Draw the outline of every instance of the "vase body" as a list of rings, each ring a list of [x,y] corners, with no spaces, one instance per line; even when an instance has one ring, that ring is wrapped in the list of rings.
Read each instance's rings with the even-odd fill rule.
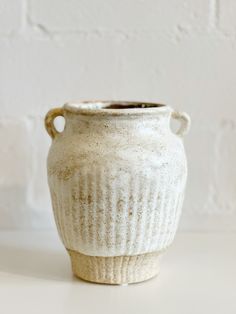
[[[181,212],[187,175],[187,167],[185,154],[181,136],[188,126],[189,121],[186,114],[178,114],[169,107],[160,105],[148,104],[109,102],[90,102],[78,104],[68,104],[61,108],[52,110],[46,117],[46,126],[53,139],[48,156],[48,178],[55,220],[60,237],[70,255],[74,273],[83,279],[102,283],[119,284],[141,281],[148,279],[156,275],[159,270],[159,259],[161,254],[173,241],[177,228]],[[65,130],[58,134],[53,124],[53,118],[58,115],[63,115],[65,119]],[[169,125],[171,116],[180,119],[182,124],[178,136],[172,132]]]

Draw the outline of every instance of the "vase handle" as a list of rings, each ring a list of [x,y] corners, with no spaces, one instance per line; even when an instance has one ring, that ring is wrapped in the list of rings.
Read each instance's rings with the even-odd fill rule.
[[[48,133],[53,140],[60,132],[57,131],[54,124],[54,119],[59,116],[65,117],[64,116],[64,109],[62,108],[56,108],[52,109],[46,114],[45,119],[45,127]]]
[[[179,112],[173,111],[171,115],[172,118],[180,121],[180,126],[176,133],[178,136],[182,137],[186,134],[187,134],[189,130],[191,125],[191,121],[190,117],[187,113],[183,112]]]

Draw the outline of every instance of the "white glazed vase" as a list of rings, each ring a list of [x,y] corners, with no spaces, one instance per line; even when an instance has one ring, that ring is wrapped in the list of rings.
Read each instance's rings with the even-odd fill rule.
[[[62,108],[56,108],[49,111],[45,119],[45,126],[52,139],[52,143],[48,157],[48,178],[55,220],[60,237],[70,255],[74,274],[84,280],[102,283],[119,284],[137,282],[146,280],[158,274],[159,270],[159,258],[161,254],[173,241],[179,221],[184,195],[187,173],[187,166],[182,137],[189,130],[190,120],[187,114],[174,112],[169,106],[149,103],[119,102],[84,102],[67,104]],[[53,122],[56,116],[63,116],[65,120],[65,128],[61,133],[56,130]],[[175,135],[170,128],[170,117],[180,120],[180,128]]]

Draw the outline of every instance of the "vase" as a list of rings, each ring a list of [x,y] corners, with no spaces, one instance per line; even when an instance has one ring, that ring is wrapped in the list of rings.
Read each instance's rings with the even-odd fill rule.
[[[159,273],[159,259],[173,241],[180,218],[187,176],[187,166],[182,137],[188,131],[190,124],[189,116],[185,113],[176,112],[169,106],[153,103],[114,101],[93,102],[67,103],[63,107],[50,110],[45,117],[46,129],[52,139],[47,161],[48,181],[55,220],[59,235],[71,259],[73,273],[78,277],[91,282],[114,284],[125,284],[143,281],[153,277]],[[65,129],[61,133],[55,128],[54,119],[58,116],[63,116],[65,120]],[[170,127],[171,118],[179,120],[180,126],[177,132],[173,132]]]

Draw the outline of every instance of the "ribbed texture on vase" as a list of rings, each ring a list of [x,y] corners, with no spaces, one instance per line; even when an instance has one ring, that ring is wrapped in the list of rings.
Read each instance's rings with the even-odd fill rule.
[[[73,273],[77,276],[84,280],[99,283],[114,284],[118,284],[133,283],[147,280],[155,276],[159,273],[159,265],[160,253],[156,252],[132,256],[122,256],[106,257],[90,256],[79,253],[74,251],[68,250],[71,260]]]
[[[117,166],[110,167],[93,166],[82,168],[66,181],[54,175],[49,176],[49,181],[55,218],[59,232],[65,246],[70,249],[87,255],[98,256],[111,256],[139,254],[156,251],[160,251],[169,245],[173,240],[177,227],[182,205],[185,182],[185,175],[179,176],[166,172],[164,165],[158,177],[153,168],[137,169],[121,169]]]

